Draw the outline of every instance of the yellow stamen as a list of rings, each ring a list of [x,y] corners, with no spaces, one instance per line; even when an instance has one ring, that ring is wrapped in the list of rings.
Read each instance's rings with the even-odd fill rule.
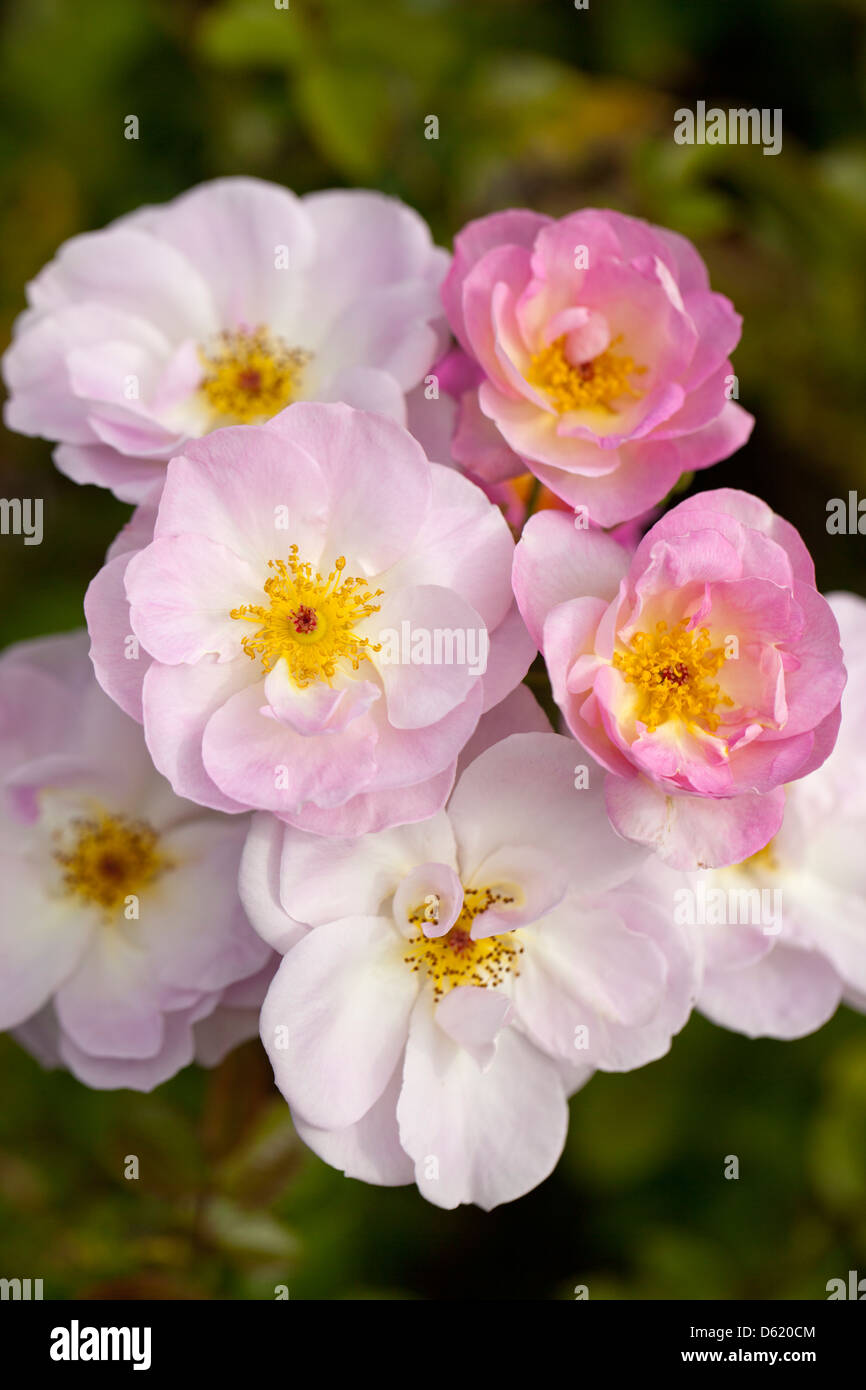
[[[299,562],[297,545],[292,545],[287,563],[279,559],[268,561],[274,572],[263,585],[270,606],[246,605],[230,610],[231,618],[262,623],[257,632],[242,639],[242,646],[251,659],[261,658],[264,671],[268,671],[283,657],[287,662],[291,679],[299,689],[318,681],[330,683],[343,662],[357,670],[362,660],[381,649],[381,643],[375,645],[354,631],[355,625],[381,609],[372,601],[384,594],[381,589],[370,593],[363,578],[341,578],[347,559],[339,557],[326,580],[306,562]]]
[[[734,866],[737,871],[764,879],[767,874],[773,875],[779,873],[781,868],[774,849],[775,840],[771,840],[767,845],[745,860]]]
[[[700,722],[707,731],[715,732],[722,716],[716,712],[718,705],[732,706],[733,700],[720,694],[720,686],[709,679],[718,673],[725,659],[724,648],[712,648],[708,628],[687,631],[687,620],[683,619],[670,632],[665,621],[658,622],[653,633],[637,632],[631,640],[631,651],[617,651],[613,657],[613,666],[622,672],[625,680],[638,688],[642,698],[635,715],[651,732],[672,718],[679,719],[690,725]]]
[[[421,929],[427,918],[425,904],[418,907],[409,917],[409,921],[419,929],[418,934],[409,944],[403,960],[415,972],[423,973],[433,984],[436,999],[458,986],[499,987],[510,972],[518,976],[517,962],[524,949],[517,939],[517,931],[475,940],[470,935],[474,919],[495,903],[510,904],[514,899],[489,888],[479,889],[464,889],[464,902],[460,915],[448,932],[439,937],[425,937]]]
[[[268,419],[296,399],[302,371],[312,354],[302,349],[289,346],[262,326],[251,330],[239,329],[233,332],[222,332],[209,350],[199,347],[199,356],[206,373],[199,388],[212,412],[222,420],[245,424]]]
[[[70,828],[76,840],[71,849],[57,848],[53,856],[63,871],[63,886],[67,896],[76,896],[85,903],[99,906],[107,916],[122,907],[130,895],[140,895],[141,891],[174,865],[158,848],[159,836],[145,821],[130,821],[123,817],[104,813],[93,819],[75,819]]]
[[[528,383],[544,392],[558,413],[595,407],[600,408],[611,414],[618,413],[614,403],[627,396],[637,400],[643,394],[631,385],[629,377],[646,373],[646,367],[636,365],[631,356],[606,350],[594,358],[574,366],[565,355],[566,337],[562,335],[532,357],[526,379]],[[611,346],[622,340],[618,337]]]

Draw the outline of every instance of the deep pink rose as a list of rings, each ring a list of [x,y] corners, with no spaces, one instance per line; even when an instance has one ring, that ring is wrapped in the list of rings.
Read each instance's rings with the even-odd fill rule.
[[[757,497],[726,489],[696,495],[679,504],[651,528],[630,559],[625,549],[600,531],[578,529],[564,515],[548,511],[530,519],[515,555],[514,586],[523,617],[544,652],[556,698],[573,733],[608,770],[607,805],[613,824],[624,836],[655,847],[662,857],[678,868],[712,867],[739,861],[762,848],[778,830],[784,806],[784,785],[817,768],[831,752],[838,729],[845,676],[836,619],[815,585],[813,563],[798,533]]]
[[[728,356],[740,337],[741,320],[726,297],[711,291],[705,265],[693,246],[679,234],[615,212],[587,208],[557,221],[529,211],[506,211],[472,222],[456,237],[454,261],[442,289],[444,306],[460,347],[438,366],[441,384],[462,402],[451,451],[468,471],[493,483],[529,469],[554,492],[604,527],[632,518],[663,498],[684,472],[704,468],[732,454],[749,436],[753,418],[735,403],[736,383]]]

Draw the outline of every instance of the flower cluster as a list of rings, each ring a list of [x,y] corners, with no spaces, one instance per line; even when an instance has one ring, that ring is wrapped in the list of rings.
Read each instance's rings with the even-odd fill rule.
[[[683,237],[623,214],[585,208],[559,220],[520,210],[487,216],[460,231],[450,258],[411,209],[376,193],[334,191],[305,196],[244,178],[217,181],[68,242],[34,281],[5,360],[8,426],[53,441],[56,465],[74,480],[107,486],[136,508],[86,592],[84,633],[25,642],[0,656],[0,892],[0,1022],[47,1066],[65,1066],[89,1086],[151,1089],[194,1059],[209,1066],[258,1029],[299,1134],[327,1162],[371,1184],[412,1184],[440,1207],[513,1201],[549,1175],[564,1145],[569,1099],[595,1072],[634,1069],[660,1057],[696,1006],[724,1027],[785,1038],[819,1027],[842,1001],[866,1009],[866,892],[859,841],[866,823],[859,716],[866,696],[866,604],[848,594],[823,598],[801,537],[757,497],[722,487],[665,503],[681,476],[724,460],[750,436],[730,361],[742,322]],[[555,727],[523,681],[548,688]]]

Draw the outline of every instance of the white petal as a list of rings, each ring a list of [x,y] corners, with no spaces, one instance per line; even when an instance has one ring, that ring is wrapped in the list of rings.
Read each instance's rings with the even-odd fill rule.
[[[405,1043],[409,1015],[418,986],[415,978],[402,959],[404,944],[391,924],[380,918],[353,917],[315,928],[283,958],[262,1009],[261,1037],[274,1067],[276,1083],[294,1110],[317,1128],[343,1129],[361,1119],[381,1095],[389,1081]]]
[[[474,1203],[487,1210],[525,1194],[548,1176],[557,1162],[565,1140],[568,1114],[563,1081],[556,1065],[511,1027],[502,1031],[491,1067],[482,1073],[474,1057],[453,1041],[435,1022],[428,994],[424,993],[413,1012],[398,1113],[401,1144],[414,1159],[417,1185],[425,1198],[448,1210],[462,1203]]]

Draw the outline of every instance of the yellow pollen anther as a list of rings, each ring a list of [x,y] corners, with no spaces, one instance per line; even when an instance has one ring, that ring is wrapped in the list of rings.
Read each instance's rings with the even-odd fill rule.
[[[250,330],[241,329],[220,334],[209,350],[199,347],[199,356],[206,373],[199,388],[213,413],[223,420],[246,424],[270,418],[296,398],[302,371],[312,354],[302,349],[290,347],[263,326]]]
[[[672,718],[681,720],[690,725],[700,721],[705,730],[714,733],[722,717],[717,711],[718,706],[733,706],[733,700],[721,695],[719,685],[710,679],[719,671],[725,659],[724,648],[712,648],[708,628],[688,631],[687,620],[683,619],[670,632],[665,621],[657,622],[654,633],[638,632],[631,638],[631,651],[617,651],[613,657],[613,666],[622,673],[628,683],[637,686],[642,697],[635,715],[651,732]]]
[[[107,917],[121,908],[129,895],[140,895],[141,891],[174,865],[158,848],[158,835],[145,821],[129,821],[124,817],[105,814],[93,819],[78,818],[69,826],[76,840],[70,849],[58,847],[53,854],[63,873],[63,886],[67,896],[76,896],[84,902],[100,907]]]
[[[421,929],[427,919],[425,905],[419,906],[409,917],[409,921],[418,928],[418,934],[408,945],[404,961],[415,972],[423,973],[432,983],[436,1000],[457,986],[471,986],[495,988],[501,985],[509,973],[518,975],[517,962],[525,947],[518,942],[516,931],[474,940],[470,934],[474,919],[495,903],[510,904],[514,899],[489,888],[479,889],[464,889],[464,902],[460,915],[448,932],[439,937],[425,937]]]
[[[566,336],[562,335],[531,358],[527,381],[547,395],[556,411],[560,413],[594,407],[600,408],[611,414],[617,413],[614,403],[627,396],[637,400],[643,394],[632,386],[629,377],[645,373],[646,367],[636,365],[631,356],[617,353],[607,349],[594,358],[574,366],[565,355]],[[619,337],[613,340],[612,346],[621,341]]]
[[[374,601],[384,590],[367,591],[365,579],[341,576],[347,562],[344,556],[339,557],[326,580],[307,562],[298,561],[298,546],[291,545],[288,561],[269,560],[269,567],[275,571],[263,585],[270,606],[246,605],[230,610],[230,618],[262,624],[256,633],[242,637],[242,646],[251,659],[261,658],[265,673],[284,657],[292,680],[299,689],[321,680],[330,684],[341,663],[349,664],[355,671],[370,653],[381,651],[381,643],[374,644],[354,631],[356,625],[381,609]]]

